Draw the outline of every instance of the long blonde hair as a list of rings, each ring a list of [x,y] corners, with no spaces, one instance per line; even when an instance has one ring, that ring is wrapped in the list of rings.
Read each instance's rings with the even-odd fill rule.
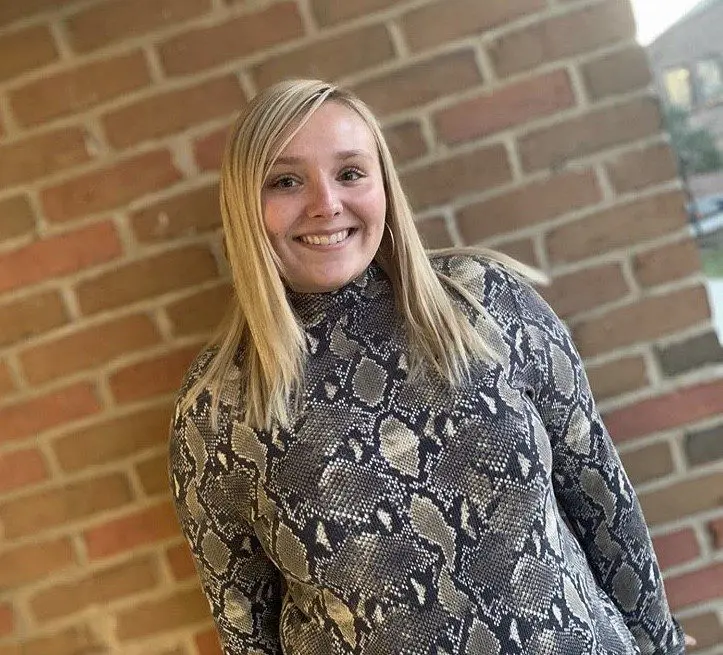
[[[376,140],[387,199],[386,230],[375,259],[390,277],[398,308],[405,323],[411,370],[433,369],[454,387],[466,378],[472,361],[489,353],[482,339],[452,301],[443,285],[450,284],[465,296],[464,290],[446,278],[442,280],[433,270],[415,226],[412,211],[400,183],[380,125],[368,107],[353,94],[325,82],[313,80],[290,80],[274,85],[256,96],[234,125],[223,157],[220,186],[220,201],[226,248],[235,294],[229,314],[209,344],[218,350],[210,363],[191,386],[184,400],[188,407],[204,389],[212,396],[212,417],[215,425],[219,399],[231,392],[239,398],[247,425],[269,428],[273,423],[288,425],[302,388],[307,354],[303,329],[288,301],[278,259],[267,236],[262,213],[261,189],[275,160],[316,109],[326,102],[335,101],[353,110],[363,119]],[[472,297],[468,298],[480,311],[484,311]]]

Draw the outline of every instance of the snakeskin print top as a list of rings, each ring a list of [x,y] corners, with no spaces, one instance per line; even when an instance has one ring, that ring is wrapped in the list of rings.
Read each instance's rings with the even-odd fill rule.
[[[209,393],[202,393],[188,413],[176,413],[170,442],[170,475],[178,516],[191,548],[226,654],[355,655],[568,655],[683,654],[683,634],[669,612],[660,575],[638,502],[594,405],[580,360],[563,324],[536,292],[498,265],[476,257],[455,256],[433,260],[434,267],[461,283],[481,302],[488,315],[479,315],[460,296],[455,299],[490,345],[494,358],[473,368],[473,382],[452,392],[440,381],[409,377],[404,341],[389,279],[375,263],[358,279],[333,293],[288,295],[305,328],[310,353],[302,405],[291,429],[254,430],[241,423],[236,380],[228,380],[221,398],[218,429],[211,429]],[[201,354],[186,378],[185,390],[214,356],[212,349]]]

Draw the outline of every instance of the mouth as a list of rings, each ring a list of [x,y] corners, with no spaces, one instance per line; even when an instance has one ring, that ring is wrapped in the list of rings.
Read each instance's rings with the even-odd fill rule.
[[[297,240],[307,245],[324,246],[328,246],[340,244],[346,241],[356,230],[355,228],[349,228],[330,234],[316,234],[304,235],[297,237]]]

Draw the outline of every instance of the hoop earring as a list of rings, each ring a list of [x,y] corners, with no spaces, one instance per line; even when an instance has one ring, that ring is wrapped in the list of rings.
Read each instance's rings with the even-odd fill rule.
[[[387,222],[385,222],[385,230],[387,230],[388,231],[391,242],[391,254],[394,255],[395,253],[395,242],[392,230]]]

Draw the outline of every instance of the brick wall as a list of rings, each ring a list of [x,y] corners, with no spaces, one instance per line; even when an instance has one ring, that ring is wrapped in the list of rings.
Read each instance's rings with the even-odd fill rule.
[[[424,236],[432,246],[484,242],[548,269],[555,281],[545,293],[570,326],[589,365],[590,378],[650,520],[674,608],[710,654],[723,638],[723,355],[713,335],[695,247],[689,238],[674,163],[663,138],[657,104],[646,91],[649,80],[644,54],[634,43],[634,26],[627,0],[514,0],[484,3],[477,0],[284,0],[1,0],[0,5],[0,520],[0,655],[78,655],[86,653],[205,655],[218,652],[205,605],[171,509],[165,476],[166,428],[175,388],[189,360],[221,313],[228,292],[218,240],[217,171],[225,131],[235,112],[263,85],[295,73],[340,79],[358,91],[382,117]]]

